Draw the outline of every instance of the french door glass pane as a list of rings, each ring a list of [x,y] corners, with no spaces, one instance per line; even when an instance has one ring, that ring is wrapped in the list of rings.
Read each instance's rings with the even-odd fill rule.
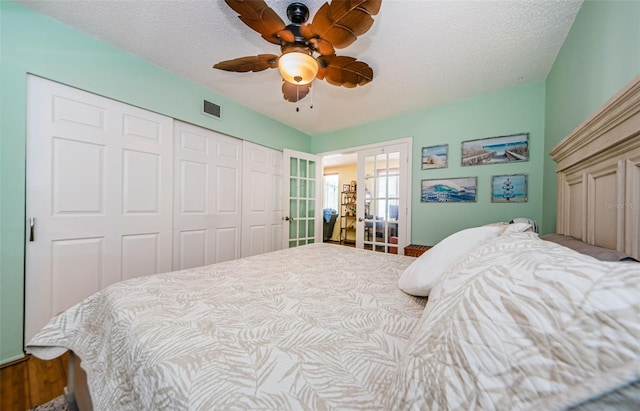
[[[307,180],[305,180],[301,178],[300,181],[300,197],[302,198],[306,198],[307,196]]]
[[[307,200],[303,199],[301,199],[300,202],[300,212],[296,215],[299,217],[308,217],[307,213],[307,209],[306,204],[307,206]]]
[[[307,236],[307,232],[306,227],[307,223],[306,221],[300,220],[299,222],[298,220],[299,230],[299,237],[305,237]]]
[[[313,199],[309,199],[308,202],[308,210],[307,217],[312,218],[315,216],[315,200]],[[313,220],[310,220],[310,222],[313,222]]]
[[[308,162],[306,160],[302,159],[298,161],[300,161],[300,177],[302,178],[306,178],[308,174],[307,166]]]
[[[316,162],[314,161],[309,161],[309,165],[308,172],[309,178],[311,181],[315,181],[316,177]]]
[[[297,236],[297,223],[296,225],[295,221],[291,221],[289,225],[289,238],[296,238]]]
[[[308,221],[308,233],[309,237],[313,238],[314,236],[314,225],[315,227],[314,221]]]

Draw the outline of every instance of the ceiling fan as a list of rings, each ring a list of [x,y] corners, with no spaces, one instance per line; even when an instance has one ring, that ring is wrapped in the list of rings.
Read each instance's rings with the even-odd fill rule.
[[[284,99],[290,102],[297,102],[307,95],[315,78],[326,80],[329,84],[351,88],[369,83],[373,78],[373,70],[369,65],[352,57],[336,55],[335,49],[349,46],[361,35],[367,32],[373,24],[373,16],[379,12],[382,0],[335,0],[323,4],[313,18],[312,22],[308,23],[309,13],[307,6],[299,2],[291,3],[287,8],[287,16],[291,23],[286,25],[278,15],[262,0],[224,0],[238,14],[241,21],[257,32],[267,41],[280,46],[282,54],[263,54],[238,58],[217,63],[213,67],[217,69],[236,72],[256,72],[278,67],[283,79],[282,90]]]

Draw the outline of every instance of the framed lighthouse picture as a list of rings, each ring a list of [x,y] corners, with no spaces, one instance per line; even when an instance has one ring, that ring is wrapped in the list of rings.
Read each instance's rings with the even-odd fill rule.
[[[492,177],[491,202],[496,203],[522,203],[527,202],[527,174],[516,174],[512,175],[497,175]]]

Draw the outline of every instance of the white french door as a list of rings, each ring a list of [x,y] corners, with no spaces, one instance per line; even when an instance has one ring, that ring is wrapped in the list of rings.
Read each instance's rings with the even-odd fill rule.
[[[174,124],[174,157],[173,248],[173,270],[196,267],[239,258],[241,247],[242,206],[241,201],[242,173],[242,140],[227,136],[211,130],[176,120]]]
[[[359,150],[358,157],[356,247],[387,253],[403,254],[404,247],[408,242],[408,207],[410,199],[409,194],[409,174],[408,143],[399,143]]]
[[[320,195],[321,168],[318,156],[307,153],[284,149],[285,189],[284,217],[283,215],[285,235],[283,239],[283,248],[289,248],[321,241],[321,223],[319,203]]]
[[[28,76],[27,175],[26,214],[31,226],[27,228],[25,279],[25,343],[54,315],[104,287],[121,280],[171,269],[172,129],[172,119],[34,76]]]

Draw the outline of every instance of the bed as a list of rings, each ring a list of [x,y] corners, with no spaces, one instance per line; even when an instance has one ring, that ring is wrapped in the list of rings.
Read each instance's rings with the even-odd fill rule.
[[[30,348],[38,357],[55,357],[69,348],[83,360],[95,409],[149,409],[299,409],[307,407],[315,409],[380,409],[382,388],[390,382],[406,342],[424,309],[425,300],[402,293],[395,285],[397,277],[389,274],[410,264],[411,257],[387,255],[335,245],[317,243],[195,269],[135,279],[111,286],[72,308],[44,329],[32,340]]]
[[[305,409],[368,410],[422,409],[426,410],[639,409],[640,395],[640,264],[633,261],[602,261],[552,241],[544,241],[525,224],[500,223],[465,229],[448,237],[419,258],[379,253],[327,244],[313,244],[194,269],[132,279],[104,289],[51,320],[27,345],[28,352],[47,360],[70,350],[82,360],[92,401],[79,401],[80,409],[119,410]],[[638,259],[638,214],[628,211],[639,204],[640,77],[551,152],[559,166],[558,233]],[[616,190],[609,190],[610,180],[591,181],[613,173]],[[582,212],[576,217],[566,209],[577,205]]]

